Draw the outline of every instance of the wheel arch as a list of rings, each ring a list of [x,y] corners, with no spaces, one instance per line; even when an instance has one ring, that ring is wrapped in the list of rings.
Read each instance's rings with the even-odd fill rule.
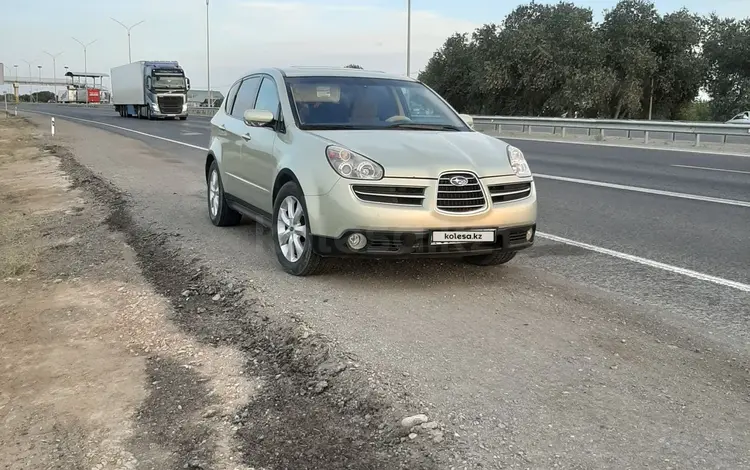
[[[205,164],[204,174],[206,181],[208,180],[209,172],[210,169],[213,162],[217,160],[215,155],[213,151],[209,150],[206,157]]]
[[[302,186],[299,180],[292,170],[287,168],[283,168],[278,172],[273,186],[272,193],[272,203],[275,203],[276,197],[279,191],[285,184],[289,182],[294,182],[302,190]]]

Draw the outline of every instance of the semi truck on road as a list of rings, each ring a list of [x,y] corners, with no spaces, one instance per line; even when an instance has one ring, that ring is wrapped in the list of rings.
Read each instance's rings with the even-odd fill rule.
[[[135,117],[146,119],[167,118],[184,120],[188,118],[187,92],[190,88],[190,81],[185,75],[184,71],[177,61],[137,61],[111,69],[111,101],[119,115],[123,117]]]

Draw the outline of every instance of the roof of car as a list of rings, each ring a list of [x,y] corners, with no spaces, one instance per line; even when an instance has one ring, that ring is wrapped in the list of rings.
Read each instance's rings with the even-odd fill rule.
[[[342,67],[318,66],[292,66],[288,67],[279,67],[271,69],[264,69],[252,71],[251,73],[267,73],[273,70],[290,77],[327,76],[358,77],[367,78],[378,78],[415,81],[415,79],[403,75],[391,74],[379,71]]]

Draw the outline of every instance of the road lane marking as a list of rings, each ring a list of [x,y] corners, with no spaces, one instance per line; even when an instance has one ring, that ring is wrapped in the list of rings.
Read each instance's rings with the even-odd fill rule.
[[[750,292],[750,285],[678,267],[600,247],[541,232],[537,232],[537,236],[549,240],[574,246],[654,268],[696,279],[705,281],[746,292]],[[61,115],[54,115],[57,117],[65,118],[118,129],[124,131],[196,149],[207,151],[209,149],[182,142],[122,127],[90,120]],[[53,115],[55,114],[34,111],[30,111],[42,114]]]
[[[139,131],[132,129],[114,125],[97,121],[85,119],[64,115],[50,113],[39,111],[31,111],[23,110],[23,111],[68,119],[112,128],[135,134],[184,146],[204,151],[209,150],[206,148],[172,139],[167,138]]]
[[[746,292],[750,292],[750,285],[710,275],[687,269],[624,253],[593,245],[541,232],[537,232],[538,237],[577,247],[602,254],[625,260],[646,266],[704,281]]]
[[[558,176],[534,173],[535,178],[547,179],[603,187],[657,195],[709,202],[750,208],[750,201],[735,200],[719,198],[683,193],[653,189],[619,184],[588,180]]]
[[[186,136],[193,136],[202,135],[202,133],[198,132],[181,132],[181,135]]]
[[[728,169],[724,169],[705,167],[686,165],[681,165],[675,164],[671,167],[678,167],[682,168],[695,169],[712,171],[727,172],[731,173],[748,174],[750,175],[750,171],[732,170]]]

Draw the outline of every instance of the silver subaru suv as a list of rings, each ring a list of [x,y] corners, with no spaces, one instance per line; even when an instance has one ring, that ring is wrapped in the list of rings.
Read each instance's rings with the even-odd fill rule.
[[[532,175],[522,152],[507,143],[473,130],[470,117],[458,114],[446,101],[424,84],[411,78],[358,69],[292,67],[284,69],[261,69],[245,75],[232,86],[222,106],[211,120],[210,146],[205,165],[209,218],[215,226],[238,225],[243,215],[271,228],[272,240],[279,263],[287,273],[300,276],[314,274],[330,257],[461,257],[471,263],[484,266],[507,263],[521,250],[534,244],[537,212],[536,193]]]

